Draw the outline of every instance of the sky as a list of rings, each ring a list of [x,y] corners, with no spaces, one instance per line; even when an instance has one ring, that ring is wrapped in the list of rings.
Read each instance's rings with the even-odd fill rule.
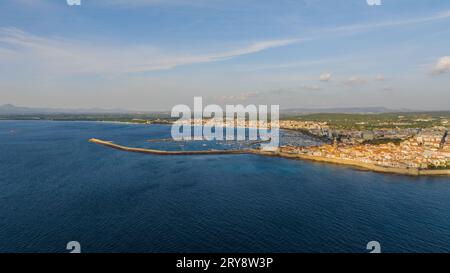
[[[66,0],[2,0],[0,4],[0,105],[10,103],[18,106],[69,108],[116,108],[145,111],[169,110],[177,104],[192,104],[195,96],[202,96],[205,104],[279,104],[281,109],[295,108],[375,107],[380,106],[395,109],[434,110],[450,110],[450,0],[381,0],[381,5],[370,5],[365,0],[81,0],[81,5],[69,6]]]

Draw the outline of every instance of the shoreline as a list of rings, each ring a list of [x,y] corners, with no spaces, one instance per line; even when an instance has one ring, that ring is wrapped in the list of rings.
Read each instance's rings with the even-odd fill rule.
[[[292,154],[283,154],[282,157],[296,158],[304,160],[312,161],[337,165],[354,167],[358,169],[367,170],[382,173],[398,174],[402,175],[415,176],[450,176],[450,170],[446,170],[444,169],[440,170],[407,168],[398,168],[381,166],[373,164],[360,162],[353,160],[345,160],[332,158],[309,156],[310,155]]]
[[[110,141],[106,141],[94,138],[90,138],[89,142],[118,150],[129,152],[150,154],[157,155],[175,156],[178,155],[228,155],[251,154],[284,158],[289,159],[305,160],[339,165],[353,167],[359,169],[383,173],[396,174],[412,176],[450,176],[450,170],[415,169],[395,168],[381,166],[350,160],[346,160],[322,157],[318,157],[306,155],[266,151],[255,149],[231,150],[215,150],[193,151],[170,151],[128,147],[114,143]]]

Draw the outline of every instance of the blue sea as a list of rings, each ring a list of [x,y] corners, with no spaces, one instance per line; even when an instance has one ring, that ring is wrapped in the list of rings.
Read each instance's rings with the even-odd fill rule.
[[[376,173],[340,166],[253,155],[178,156],[168,157],[124,152],[89,143],[88,139],[94,137],[130,146],[175,149],[208,148],[227,145],[222,143],[193,143],[175,144],[170,142],[150,143],[145,140],[170,137],[170,127],[166,125],[143,125],[88,122],[24,121],[0,121],[0,252],[68,252],[65,245],[70,241],[79,241],[83,252],[321,252],[368,252],[365,247],[369,241],[379,241],[383,252],[450,252],[450,177],[412,177]],[[312,141],[305,138],[306,145]]]

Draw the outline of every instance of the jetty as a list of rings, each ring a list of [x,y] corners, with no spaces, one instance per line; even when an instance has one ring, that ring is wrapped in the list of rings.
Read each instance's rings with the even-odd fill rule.
[[[130,152],[150,154],[159,155],[219,155],[242,154],[257,154],[261,153],[258,150],[254,149],[228,150],[209,150],[187,151],[171,151],[161,150],[142,148],[134,148],[120,145],[114,143],[110,141],[106,141],[94,138],[90,138],[89,142],[109,147],[115,149]]]

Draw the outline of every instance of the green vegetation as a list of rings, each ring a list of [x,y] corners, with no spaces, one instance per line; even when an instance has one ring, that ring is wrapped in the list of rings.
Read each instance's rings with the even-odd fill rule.
[[[448,164],[445,166],[444,166],[428,165],[428,169],[435,170],[450,170],[450,163]]]
[[[406,113],[393,113],[371,114],[348,114],[332,113],[314,114],[291,116],[285,116],[281,119],[290,120],[310,121],[323,122],[327,122],[332,128],[350,130],[371,130],[385,128],[427,128],[435,126],[448,126],[450,123],[450,112],[427,112],[415,113],[410,112]]]
[[[397,128],[405,129],[406,128],[427,128],[435,126],[443,126],[448,127],[450,123],[450,111],[444,112],[427,112],[415,113],[411,112],[405,113],[360,114],[323,113],[291,116],[282,116],[282,119],[287,120],[313,121],[320,122],[327,122],[329,126],[336,129],[353,130],[367,130]],[[121,122],[146,123],[149,121],[153,123],[167,123],[176,120],[170,117],[170,113],[130,113],[128,114],[46,114],[14,115],[0,115],[0,119],[21,120],[45,120],[68,121],[110,121]]]
[[[372,140],[368,140],[363,142],[363,144],[377,145],[384,144],[392,143],[399,146],[402,141],[402,139],[374,139]]]

